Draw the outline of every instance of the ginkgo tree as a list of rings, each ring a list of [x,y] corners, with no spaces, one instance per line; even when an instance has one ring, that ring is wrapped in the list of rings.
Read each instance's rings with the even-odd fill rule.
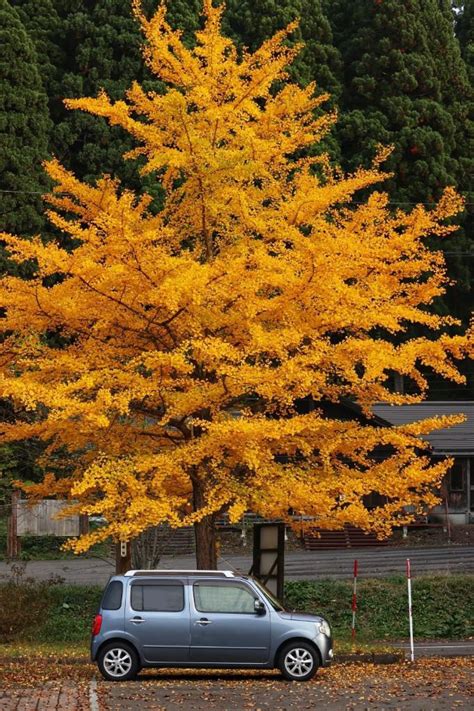
[[[45,459],[66,453],[71,468],[66,478],[47,473],[42,484],[29,487],[29,496],[56,495],[70,500],[71,510],[104,515],[107,524],[72,543],[78,553],[105,537],[127,542],[155,524],[195,525],[198,567],[216,566],[214,519],[225,511],[234,522],[247,510],[288,520],[291,512],[315,519],[320,527],[342,527],[346,522],[383,534],[405,519],[404,506],[416,510],[435,501],[434,489],[449,463],[433,463],[421,450],[420,435],[448,422],[443,419],[388,429],[370,422],[326,418],[318,403],[353,398],[369,416],[374,401],[401,403],[416,399],[391,392],[388,382],[395,371],[415,382],[421,398],[427,387],[426,368],[460,383],[455,361],[470,351],[470,336],[450,335],[451,319],[431,314],[428,305],[446,289],[444,258],[425,245],[427,235],[446,235],[454,229],[444,222],[460,210],[462,202],[449,188],[433,211],[418,205],[410,214],[391,211],[386,195],[374,191],[366,201],[356,196],[383,180],[383,149],[371,169],[344,176],[307,150],[328,132],[336,117],[316,111],[324,100],[314,85],[302,88],[288,82],[285,71],[299,50],[284,43],[293,25],[266,42],[256,52],[239,54],[220,29],[223,8],[204,0],[204,22],[193,49],[185,48],[178,33],[167,24],[164,4],[147,20],[137,0],[132,7],[145,35],[144,60],[166,89],[154,94],[133,83],[123,101],[112,102],[106,94],[67,102],[69,108],[100,116],[131,133],[138,147],[124,158],[144,160],[143,174],[154,174],[165,192],[162,209],[153,211],[150,199],[122,189],[114,178],[106,175],[94,185],[82,183],[55,159],[45,166],[56,187],[48,198],[48,218],[63,237],[57,243],[3,234],[12,259],[37,265],[28,282],[9,275],[2,280],[1,395],[16,406],[16,421],[2,425],[5,442],[34,438],[48,442]],[[369,511],[364,502],[369,492],[379,492],[383,503]],[[426,329],[427,337],[408,336],[411,327]],[[314,405],[304,411],[296,404],[306,399]],[[382,460],[374,455],[382,446],[386,455]]]

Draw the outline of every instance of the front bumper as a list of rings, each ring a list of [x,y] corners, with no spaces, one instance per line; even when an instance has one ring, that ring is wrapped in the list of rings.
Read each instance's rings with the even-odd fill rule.
[[[332,638],[327,636],[323,634],[318,634],[315,641],[320,652],[322,666],[325,667],[329,666],[333,660],[333,643]]]

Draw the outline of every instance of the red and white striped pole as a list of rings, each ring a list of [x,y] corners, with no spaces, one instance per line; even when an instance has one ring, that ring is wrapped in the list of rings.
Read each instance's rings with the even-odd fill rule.
[[[409,627],[410,641],[410,658],[413,663],[414,660],[414,649],[413,626],[412,603],[411,573],[411,568],[410,559],[406,559],[406,572],[407,576],[408,598]]]
[[[352,607],[352,641],[354,644],[356,633],[356,621],[357,599],[357,587],[358,565],[358,560],[356,559],[354,560],[353,579],[353,584]]]

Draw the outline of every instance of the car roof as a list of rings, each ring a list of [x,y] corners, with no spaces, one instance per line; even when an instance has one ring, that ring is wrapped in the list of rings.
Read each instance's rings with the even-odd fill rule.
[[[178,569],[165,569],[161,570],[157,569],[151,569],[149,570],[130,570],[125,573],[125,577],[166,577],[179,575],[183,575],[197,577],[202,576],[206,577],[229,578],[241,577],[239,574],[229,570],[218,571],[214,570],[200,570]]]

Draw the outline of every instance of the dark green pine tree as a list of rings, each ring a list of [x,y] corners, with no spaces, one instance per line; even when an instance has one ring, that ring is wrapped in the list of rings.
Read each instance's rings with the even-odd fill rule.
[[[55,103],[52,97],[64,58],[59,46],[61,34],[61,23],[52,0],[10,0],[10,4],[15,8],[35,47],[41,79],[49,100],[50,108],[54,108]]]
[[[472,154],[472,90],[453,30],[453,16],[450,0],[331,0],[331,18],[336,42],[344,61],[344,90],[341,100],[341,118],[337,130],[346,170],[369,163],[379,143],[396,147],[386,166],[394,175],[384,186],[389,191],[392,201],[408,209],[415,202],[434,203],[446,185],[454,185],[471,202],[473,167]],[[470,255],[473,242],[471,216],[467,210],[460,218],[462,225],[457,234],[441,244],[446,253],[449,273],[457,285],[435,306],[440,312],[456,314],[466,324],[473,306],[471,285],[474,263]]]
[[[200,18],[202,10],[202,0],[167,0],[167,18],[173,28],[182,30],[185,43],[190,46],[194,44],[195,31],[200,27],[201,23]],[[159,3],[158,0],[145,0],[144,7],[151,11],[155,9]]]
[[[239,45],[255,50],[267,39],[297,18],[301,21],[292,38],[291,42],[304,42],[304,47],[290,70],[291,79],[303,85],[315,81],[318,93],[330,93],[330,98],[323,109],[327,110],[337,107],[342,89],[340,81],[342,72],[342,63],[338,50],[334,47],[331,27],[327,17],[322,8],[322,0],[227,0],[224,21],[224,29]],[[324,140],[323,149],[329,151],[333,157],[338,158],[338,147],[333,135]]]
[[[114,99],[120,99],[135,79],[156,89],[156,83],[143,66],[141,51],[142,35],[131,11],[131,3],[126,0],[13,0],[23,8],[28,30],[39,48],[40,43],[48,55],[44,63],[51,113],[56,127],[51,142],[51,152],[82,179],[94,182],[103,172],[119,177],[124,185],[139,190],[147,189],[154,194],[160,194],[153,176],[144,181],[139,176],[139,163],[135,161],[123,161],[123,154],[133,147],[130,137],[118,127],[111,127],[102,119],[80,112],[70,112],[63,106],[63,99],[97,95],[102,88]],[[190,36],[199,23],[200,0],[172,0],[169,13],[171,23],[184,28],[185,36]],[[42,8],[41,18],[49,14],[54,31],[50,34],[30,6]],[[143,4],[150,11],[157,7],[158,0],[149,0]],[[52,64],[54,72],[49,71]]]
[[[42,206],[41,193],[48,190],[42,167],[42,162],[48,155],[48,141],[51,128],[47,99],[40,77],[35,49],[15,9],[5,0],[0,0],[0,213],[0,229],[19,234],[35,234],[42,228]],[[2,272],[7,268],[3,250],[0,254],[0,268]]]
[[[450,156],[458,190],[466,197],[466,209],[461,222],[462,228],[453,240],[447,242],[447,259],[449,271],[457,283],[454,303],[447,295],[446,301],[450,309],[463,316],[466,323],[474,306],[473,276],[474,272],[474,95],[472,83],[469,78],[469,70],[463,58],[460,45],[453,32],[453,14],[451,0],[438,0],[439,12],[428,16],[432,23],[429,27],[431,46],[441,84],[442,99],[443,107],[448,110],[454,122],[455,132],[454,146]],[[463,298],[461,308],[458,302],[460,296]],[[464,7],[469,10],[467,2]]]
[[[336,104],[341,91],[339,78],[342,66],[340,56],[333,43],[331,26],[322,8],[321,0],[228,0],[226,4],[225,26],[231,36],[240,44],[254,50],[277,31],[285,27],[298,17],[300,25],[293,37],[294,42],[304,41],[305,46],[291,69],[293,79],[304,85],[316,81],[321,92],[330,92],[332,105]]]
[[[338,133],[346,168],[353,168],[361,163],[367,163],[375,152],[377,144],[394,144],[395,148],[388,166],[396,174],[388,186],[395,201],[434,201],[444,186],[456,182],[454,167],[449,159],[455,144],[455,125],[449,112],[442,104],[442,88],[431,46],[429,15],[440,11],[436,0],[335,0],[332,15],[336,43],[340,50],[344,61],[344,89],[341,109],[343,114]]]
[[[466,63],[470,77],[471,83],[474,83],[474,0],[464,0],[456,13],[456,34],[460,43],[463,58]]]
[[[134,78],[140,75],[141,67],[140,43],[137,25],[131,15],[130,6],[122,0],[99,0],[93,3],[86,0],[55,0],[55,5],[60,17],[62,28],[60,49],[63,53],[64,61],[57,79],[57,85],[52,93],[57,102],[54,113],[56,126],[53,148],[56,155],[82,179],[93,182],[101,174],[106,173],[119,177],[125,185],[136,188],[140,185],[136,163],[123,161],[122,155],[131,147],[129,138],[117,127],[109,127],[105,120],[81,112],[65,110],[62,99],[86,96],[95,96],[103,88],[115,101],[122,97]]]

